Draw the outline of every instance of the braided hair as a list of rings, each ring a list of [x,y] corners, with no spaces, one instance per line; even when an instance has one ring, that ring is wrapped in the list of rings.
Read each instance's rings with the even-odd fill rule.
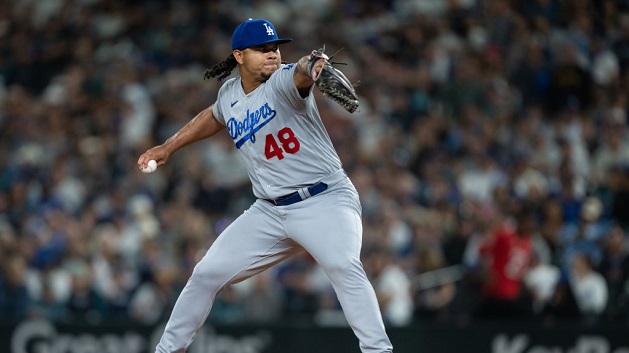
[[[218,76],[217,80],[220,81],[229,76],[233,70],[233,69],[237,67],[237,62],[232,52],[226,59],[212,67],[211,69],[206,69],[204,76],[204,80],[212,78]],[[282,64],[287,64],[287,61],[282,61]]]
[[[211,69],[206,69],[204,75],[204,79],[209,79],[218,76],[217,80],[220,81],[227,77],[231,74],[232,70],[237,67],[237,62],[232,52],[226,59],[212,67]]]

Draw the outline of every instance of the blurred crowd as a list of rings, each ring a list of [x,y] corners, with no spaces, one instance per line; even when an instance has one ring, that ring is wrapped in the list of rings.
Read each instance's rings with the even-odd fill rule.
[[[120,320],[151,324],[164,321],[197,261],[226,226],[254,200],[245,169],[227,133],[188,147],[151,175],[139,173],[136,162],[141,152],[165,140],[215,99],[220,82],[203,79],[203,71],[229,56],[232,29],[245,18],[266,18],[275,24],[280,35],[296,41],[281,47],[283,60],[291,63],[321,46],[349,65],[341,67],[361,95],[361,111],[352,115],[315,91],[327,130],[362,198],[364,230],[362,259],[389,325],[404,326],[419,320],[465,323],[497,317],[551,322],[580,319],[590,322],[629,321],[629,0],[319,0],[210,1],[200,0],[15,0],[0,1],[0,320],[42,317],[59,322],[95,324]],[[344,318],[328,279],[306,253],[239,284],[223,289],[208,320],[216,324],[271,323],[283,318],[322,325],[344,325]]]

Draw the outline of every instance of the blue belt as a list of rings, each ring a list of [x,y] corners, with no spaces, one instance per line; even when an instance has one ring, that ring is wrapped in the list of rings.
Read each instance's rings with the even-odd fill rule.
[[[307,193],[300,190],[280,197],[275,199],[263,199],[277,206],[285,206],[293,204],[301,201],[306,199],[306,198],[314,196],[328,189],[328,185],[322,182],[318,183],[306,188]]]

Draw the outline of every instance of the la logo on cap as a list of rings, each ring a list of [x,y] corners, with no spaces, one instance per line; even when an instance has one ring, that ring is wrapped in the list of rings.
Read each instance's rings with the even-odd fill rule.
[[[273,35],[275,34],[273,28],[268,25],[267,23],[263,23],[263,24],[266,29],[267,36],[268,35]]]

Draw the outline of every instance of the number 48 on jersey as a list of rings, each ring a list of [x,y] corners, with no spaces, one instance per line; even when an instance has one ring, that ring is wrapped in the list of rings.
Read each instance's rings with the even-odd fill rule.
[[[288,127],[284,127],[278,131],[277,138],[272,134],[267,134],[266,137],[264,151],[266,158],[269,159],[276,157],[281,161],[284,157],[284,152],[294,154],[298,152],[300,148],[300,144],[293,131],[293,130]]]

